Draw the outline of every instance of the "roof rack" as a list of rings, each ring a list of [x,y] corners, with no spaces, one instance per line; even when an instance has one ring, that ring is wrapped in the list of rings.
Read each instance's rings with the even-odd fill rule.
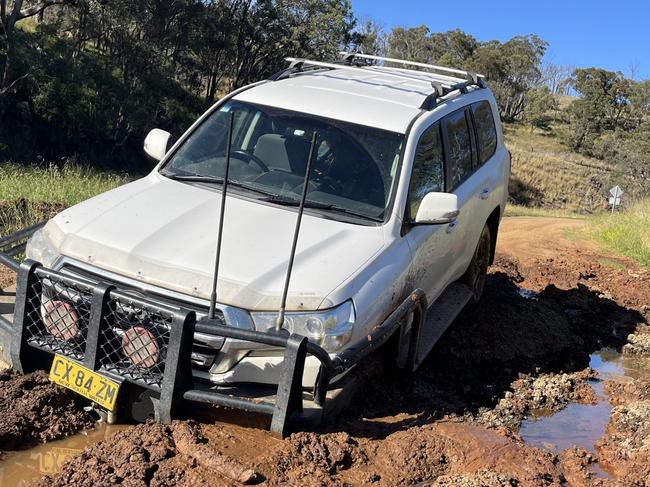
[[[394,63],[409,66],[419,67],[433,70],[441,72],[460,75],[464,78],[468,78],[470,76],[485,79],[485,75],[474,73],[469,71],[435,65],[393,58],[341,51],[339,54],[342,56],[342,60],[350,64],[357,59],[370,60]]]
[[[424,110],[431,110],[441,101],[440,99],[456,91],[467,94],[469,86],[485,87],[483,80],[484,76],[471,72],[425,64],[366,55],[362,55],[350,53],[344,53],[344,60],[334,63],[308,60],[300,58],[284,58],[290,63],[289,67],[269,77],[269,81],[276,81],[288,78],[294,74],[324,69],[329,70],[339,69],[358,70],[367,73],[369,69],[382,69],[380,74],[402,80],[407,79],[429,84],[435,91],[427,96],[420,108]],[[354,63],[356,57],[363,59],[379,59],[394,62],[400,62],[410,65],[423,66],[433,69],[441,68],[439,70],[463,75],[467,80],[453,76],[403,69],[364,64]],[[436,80],[425,79],[414,76],[419,73],[439,76]]]
[[[450,85],[446,85],[436,80],[431,81],[431,85],[435,91],[427,97],[420,107],[425,110],[430,110],[435,107],[440,100],[439,99],[455,91],[459,91],[467,94],[469,86],[478,86],[480,89],[486,87],[483,81],[486,76],[469,71],[428,64],[386,57],[346,52],[340,52],[343,61],[349,64],[353,64],[357,59],[387,62],[424,68],[435,71],[457,75],[461,75],[466,80]],[[399,70],[401,72],[414,72],[414,70],[391,68]],[[461,78],[444,76],[456,80]]]
[[[308,70],[321,69],[328,69],[332,70],[337,69],[343,69],[366,72],[367,74],[369,70],[362,67],[339,62],[340,63],[331,63],[318,61],[308,60],[300,58],[285,58],[286,61],[290,62],[290,66],[285,70],[270,77],[269,80],[278,80],[283,79],[293,74],[304,72]],[[427,84],[429,80],[410,77],[403,74],[386,72],[382,70],[381,74],[394,78],[402,80],[409,79]]]

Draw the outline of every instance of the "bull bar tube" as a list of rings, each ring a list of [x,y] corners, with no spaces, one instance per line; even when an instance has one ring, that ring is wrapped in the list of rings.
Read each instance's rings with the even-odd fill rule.
[[[320,361],[319,372],[312,390],[313,402],[323,410],[331,380],[349,370],[381,346],[395,333],[399,333],[397,366],[414,370],[417,366],[417,353],[425,311],[427,307],[425,293],[417,288],[379,325],[372,330],[365,339],[332,356],[319,346],[298,334],[253,331],[227,326],[221,317],[197,319],[195,311],[141,297],[101,282],[92,282],[45,268],[40,263],[30,260],[20,261],[17,257],[24,252],[27,239],[45,223],[39,223],[0,240],[0,264],[18,273],[13,323],[0,315],[0,335],[9,337],[10,359],[15,370],[25,373],[40,369],[47,369],[54,353],[59,353],[94,371],[105,375],[121,383],[129,382],[149,390],[159,399],[153,401],[156,420],[169,423],[180,402],[189,401],[243,410],[271,417],[271,431],[282,438],[289,433],[291,423],[304,422],[302,379],[306,356],[311,355]],[[192,379],[191,349],[195,332],[263,344],[284,349],[275,401],[271,402],[242,395],[227,394],[216,390],[195,388]],[[124,359],[124,350],[117,350],[122,346],[126,321],[128,327],[155,329],[161,364],[146,370]],[[65,312],[74,314],[78,338],[64,340],[46,327],[43,315],[48,293],[76,305],[62,308]],[[413,313],[413,319],[403,319]]]

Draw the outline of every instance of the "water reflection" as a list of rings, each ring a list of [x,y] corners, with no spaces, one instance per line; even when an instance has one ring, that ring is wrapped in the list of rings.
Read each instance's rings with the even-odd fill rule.
[[[632,357],[625,357],[615,350],[606,348],[594,353],[590,358],[590,366],[598,373],[598,379],[592,382],[597,398],[597,404],[569,404],[565,409],[550,415],[533,415],[522,423],[520,431],[521,437],[527,442],[533,445],[558,452],[573,446],[581,447],[594,453],[597,440],[604,435],[606,426],[609,421],[612,408],[604,392],[604,380],[629,381],[644,377],[650,377],[649,364],[642,360]],[[602,476],[607,475],[596,467],[596,472]]]
[[[0,462],[0,487],[25,487],[35,485],[45,475],[58,473],[66,461],[79,454],[88,446],[104,439],[125,428],[125,425],[107,425],[103,423],[98,423],[95,429],[78,434],[68,438],[40,445],[29,450],[14,452],[7,452]]]

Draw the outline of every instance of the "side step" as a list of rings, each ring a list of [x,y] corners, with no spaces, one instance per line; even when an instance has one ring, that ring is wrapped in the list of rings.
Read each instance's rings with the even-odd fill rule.
[[[463,283],[456,281],[448,286],[441,296],[431,305],[427,311],[420,336],[417,357],[413,368],[417,369],[430,352],[441,337],[472,297],[472,289]]]

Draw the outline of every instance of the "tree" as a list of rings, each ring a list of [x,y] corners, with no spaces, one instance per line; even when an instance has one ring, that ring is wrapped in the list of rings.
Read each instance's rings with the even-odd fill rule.
[[[411,28],[398,27],[394,28],[389,36],[388,43],[388,47],[389,57],[403,59],[417,62],[428,63],[432,62],[432,47],[429,28],[424,25]]]
[[[46,9],[56,5],[72,5],[77,3],[76,0],[43,0],[39,2],[30,2],[26,5],[23,0],[0,0],[0,37],[2,41],[0,55],[3,59],[1,71],[2,75],[0,79],[0,97],[10,91],[14,89],[16,85],[32,74],[31,70],[18,74],[13,74],[16,52],[16,41],[20,37],[16,31],[16,25],[19,21],[33,17],[42,15]]]
[[[542,129],[547,129],[551,119],[548,112],[557,109],[558,104],[555,96],[547,85],[544,85],[530,90],[527,96],[527,101],[523,113],[523,120],[531,126],[531,131],[534,126]]]
[[[629,81],[624,78],[622,74],[598,68],[588,68],[584,69],[576,69],[572,76],[571,83],[573,87],[579,94],[579,98],[572,102],[567,111],[571,122],[571,145],[574,150],[579,150],[591,144],[597,135],[606,130],[613,130],[619,127],[623,127],[624,115],[629,105],[630,87]]]
[[[383,27],[378,23],[370,18],[360,22],[360,28],[356,29],[352,34],[350,48],[353,52],[357,52],[380,56],[384,56],[388,55],[388,37]]]
[[[479,42],[472,36],[459,29],[454,30],[442,33],[435,33],[430,36],[431,50],[432,61],[436,64],[451,67],[459,68],[465,67],[468,61],[474,54],[479,47]]]
[[[524,110],[528,91],[534,87],[540,84],[541,76],[540,65],[548,44],[536,35],[516,36],[504,43],[497,41],[491,41],[481,45],[475,52],[474,56],[467,63],[478,72],[487,75],[491,87],[497,99],[501,116],[505,121],[510,122],[520,117]]]

